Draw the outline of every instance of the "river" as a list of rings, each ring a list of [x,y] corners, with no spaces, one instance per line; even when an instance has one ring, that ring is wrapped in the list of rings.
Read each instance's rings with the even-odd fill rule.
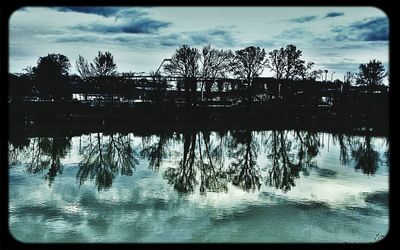
[[[366,243],[378,241],[387,234],[389,227],[389,139],[385,137],[306,131],[282,130],[257,131],[241,130],[229,131],[205,131],[167,132],[142,135],[131,133],[93,133],[69,137],[41,137],[9,139],[9,231],[15,239],[28,243],[84,243],[88,242],[99,243],[207,242],[320,243]]]

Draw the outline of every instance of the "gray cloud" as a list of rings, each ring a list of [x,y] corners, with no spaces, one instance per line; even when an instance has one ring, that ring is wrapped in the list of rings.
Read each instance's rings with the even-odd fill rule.
[[[165,35],[160,37],[160,44],[163,46],[169,46],[173,47],[174,46],[178,46],[182,44],[182,43],[186,43],[186,41],[183,41],[183,39],[182,35],[176,34],[168,34],[170,35]]]
[[[160,41],[161,45],[166,46],[179,46],[183,44],[186,44],[194,46],[199,45],[203,45],[210,44],[216,46],[232,46],[236,44],[236,41],[232,35],[232,33],[228,31],[220,29],[210,29],[210,30],[191,32],[176,33],[162,36],[160,37]]]
[[[157,32],[161,28],[167,27],[171,24],[168,22],[156,20],[148,16],[148,13],[142,9],[134,8],[105,7],[91,7],[81,6],[79,7],[56,7],[55,10],[62,12],[74,12],[79,13],[92,14],[104,17],[115,17],[115,21],[113,24],[95,23],[75,25],[76,26],[69,27],[74,30],[79,30],[87,32],[106,33],[143,33],[148,34]]]
[[[88,25],[77,25],[70,28],[83,31],[89,32],[104,33],[143,33],[148,34],[157,32],[161,28],[167,27],[171,24],[169,22],[159,21],[149,18],[145,17],[143,18],[136,18],[122,21],[122,22],[114,24],[106,24],[92,23]]]
[[[96,27],[74,27],[77,29],[83,30],[87,29],[93,31],[93,29],[101,29],[102,32],[109,32],[108,36],[100,36],[91,34],[68,36],[64,35],[60,36],[48,36],[47,39],[52,42],[61,43],[118,43],[123,46],[129,46],[137,48],[164,47],[176,47],[185,44],[192,46],[201,46],[209,44],[219,47],[234,46],[237,42],[231,32],[220,29],[200,30],[202,31],[164,34],[156,34],[152,33],[145,36],[132,32],[121,32],[122,29],[102,30],[100,25]]]
[[[54,42],[61,43],[69,43],[86,42],[90,43],[97,42],[98,42],[98,37],[89,36],[85,35],[81,35],[83,36],[76,36],[60,37],[55,39]]]
[[[353,40],[368,41],[388,41],[389,35],[388,19],[385,17],[380,17],[376,18],[370,18],[350,24],[349,26],[342,26],[334,27],[331,31],[337,34],[334,38],[337,41]]]
[[[141,15],[145,14],[137,9],[126,9],[115,7],[96,7],[84,6],[80,6],[78,7],[55,7],[55,9],[61,12],[73,12],[89,14],[93,14],[105,17],[120,17],[125,16],[131,14],[137,15]]]
[[[298,46],[300,46],[306,44],[306,45],[311,43],[315,40],[317,39],[316,35],[313,33],[303,28],[294,28],[296,29],[291,29],[282,31],[281,33],[275,36],[274,37],[275,40],[280,41],[277,43],[288,43],[286,44],[292,43]]]
[[[312,21],[316,19],[318,17],[314,15],[312,16],[308,16],[297,18],[290,19],[288,20],[289,22],[298,23],[303,23]]]
[[[329,18],[341,16],[344,16],[344,13],[342,12],[329,12],[325,17],[325,18]]]

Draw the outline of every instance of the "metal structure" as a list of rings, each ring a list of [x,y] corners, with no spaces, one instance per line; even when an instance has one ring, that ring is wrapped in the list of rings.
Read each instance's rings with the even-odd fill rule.
[[[167,58],[165,60],[164,58],[160,65],[156,72],[155,71],[155,75],[157,75],[160,69],[165,61],[171,61],[171,59]]]

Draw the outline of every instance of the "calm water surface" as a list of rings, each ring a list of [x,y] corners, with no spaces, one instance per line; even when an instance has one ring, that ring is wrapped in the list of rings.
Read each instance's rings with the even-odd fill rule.
[[[260,242],[374,242],[385,236],[389,228],[388,208],[389,142],[387,138],[297,131],[249,131],[166,133],[149,135],[93,133],[74,137],[43,137],[10,139],[9,147],[9,228],[12,235],[18,240],[25,242]]]

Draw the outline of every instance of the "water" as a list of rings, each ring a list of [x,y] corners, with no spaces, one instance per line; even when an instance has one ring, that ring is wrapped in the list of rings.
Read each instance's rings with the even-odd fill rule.
[[[234,131],[220,132],[206,131],[204,132],[162,133],[150,135],[93,133],[74,137],[44,137],[12,139],[9,144],[9,230],[16,239],[23,242],[97,242],[103,243],[164,242],[277,242],[282,243],[309,242],[374,242],[384,237],[389,229],[388,182],[389,169],[388,158],[388,138],[296,131]]]

